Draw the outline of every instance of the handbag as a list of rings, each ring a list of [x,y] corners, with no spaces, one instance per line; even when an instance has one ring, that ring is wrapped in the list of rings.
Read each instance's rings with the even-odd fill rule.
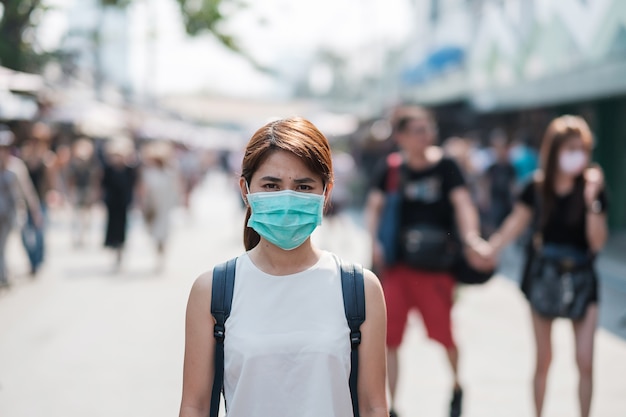
[[[528,296],[531,305],[535,311],[545,318],[555,318],[560,317],[575,320],[583,317],[595,291],[596,279],[593,263],[593,258],[580,250],[563,245],[548,245],[533,252],[528,269],[530,282]]]
[[[416,269],[436,271],[449,271],[458,261],[461,256],[461,247],[460,243],[452,233],[438,226],[429,224],[415,224],[405,227],[400,234],[400,249],[402,260],[408,265]]]
[[[401,228],[399,224],[402,199],[402,177],[401,170],[403,161],[400,153],[392,153],[387,156],[386,161],[389,168],[385,185],[386,197],[378,229],[378,238],[382,245],[386,265],[392,265],[398,261],[402,261],[413,268],[424,270],[433,270],[437,271],[450,270],[457,260],[461,252],[458,240],[448,231],[435,225],[423,224],[416,224]]]
[[[455,234],[433,225],[421,224],[413,225],[400,230],[399,223],[402,200],[401,187],[401,178],[402,156],[398,152],[387,155],[387,165],[389,169],[385,187],[386,195],[385,204],[381,213],[377,236],[382,246],[386,265],[391,265],[400,260],[417,269],[440,271],[450,271],[457,281],[464,284],[481,284],[487,282],[494,274],[496,270],[486,271],[479,271],[472,267],[463,256],[461,243]]]
[[[522,282],[523,287],[526,286],[527,297],[533,309],[542,316],[546,318],[567,318],[575,320],[583,317],[596,289],[596,278],[594,266],[594,256],[587,252],[569,245],[549,243],[544,244],[540,226],[541,212],[541,196],[537,187],[535,193],[535,205],[537,209],[537,213],[535,217],[534,234],[530,244],[529,257]]]

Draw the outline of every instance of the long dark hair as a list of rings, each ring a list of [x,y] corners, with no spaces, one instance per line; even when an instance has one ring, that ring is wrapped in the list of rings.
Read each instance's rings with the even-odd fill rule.
[[[538,183],[542,200],[541,221],[542,227],[546,224],[555,204],[556,198],[555,181],[559,169],[558,162],[558,153],[563,144],[572,138],[580,138],[589,157],[593,147],[593,139],[591,131],[588,125],[582,117],[569,115],[565,115],[552,120],[547,129],[543,138],[540,155],[541,167],[541,173]],[[571,211],[571,217],[567,220],[574,222],[581,217],[584,207],[583,193],[584,183],[584,172],[575,179],[574,192],[575,198],[574,205]]]
[[[330,146],[325,136],[309,121],[300,117],[294,117],[270,122],[256,131],[247,144],[242,163],[241,177],[249,184],[253,175],[270,154],[277,151],[287,151],[300,158],[310,170],[321,177],[324,185],[328,184],[333,182],[333,172]],[[253,248],[260,242],[260,236],[251,228],[246,226],[252,211],[248,205],[246,212],[244,227],[244,244],[246,251]]]

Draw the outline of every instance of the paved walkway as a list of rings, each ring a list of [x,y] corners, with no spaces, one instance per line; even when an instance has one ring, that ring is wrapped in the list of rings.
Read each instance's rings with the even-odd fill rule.
[[[216,263],[240,253],[243,216],[237,199],[223,177],[216,175],[209,178],[194,199],[191,214],[180,212],[175,216],[176,231],[173,235],[165,272],[154,273],[155,254],[140,220],[135,217],[131,226],[126,262],[120,273],[112,273],[113,256],[100,248],[102,215],[97,216],[91,243],[82,249],[73,249],[68,231],[69,219],[66,212],[53,215],[49,239],[50,256],[40,275],[34,281],[24,273],[28,270],[17,236],[13,236],[9,250],[14,285],[11,290],[0,294],[0,417],[169,417],[177,415],[180,398],[185,306],[190,287],[196,276]],[[532,363],[532,339],[526,304],[511,280],[499,277],[484,286],[460,289],[454,314],[456,335],[462,350],[461,371],[466,388],[466,417],[532,417],[530,382]],[[426,339],[418,319],[414,317],[401,351],[402,373],[397,406],[403,417],[444,417],[449,397],[450,377],[442,350]],[[593,410],[594,417],[626,417],[626,342],[603,330],[598,330],[596,357],[596,391]],[[571,330],[566,322],[558,321],[554,331],[555,361],[550,379],[545,417],[576,417],[576,376],[573,359]],[[349,217],[343,217],[334,223],[326,222],[314,238],[322,245],[352,260],[367,262],[367,236]]]

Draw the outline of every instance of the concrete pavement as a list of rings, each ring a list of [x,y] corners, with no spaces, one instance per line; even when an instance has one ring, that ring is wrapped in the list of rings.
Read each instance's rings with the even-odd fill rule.
[[[154,271],[155,253],[139,219],[135,216],[131,225],[126,259],[121,273],[112,273],[113,256],[102,248],[102,215],[98,212],[90,244],[82,249],[73,249],[68,229],[70,217],[66,211],[54,213],[49,235],[49,255],[46,266],[34,281],[24,273],[28,270],[17,236],[13,236],[9,249],[10,265],[15,272],[13,289],[0,294],[0,417],[70,417],[87,416],[105,417],[176,416],[180,399],[185,307],[189,290],[196,276],[216,263],[240,253],[243,215],[232,187],[222,175],[211,175],[194,196],[191,213],[177,212],[165,271],[159,274]],[[532,406],[530,384],[533,357],[532,338],[527,305],[512,280],[498,277],[484,286],[460,288],[454,314],[456,338],[461,348],[461,371],[466,391],[464,417],[530,417]],[[443,350],[426,339],[418,318],[413,317],[400,353],[403,367],[398,395],[398,411],[405,417],[423,416],[442,417],[446,415],[450,381]],[[598,332],[596,350],[596,386],[593,410],[594,417],[626,417],[626,343],[601,328]],[[571,329],[566,321],[557,321],[554,331],[554,363],[549,383],[545,417],[576,417],[576,380]],[[314,236],[318,243],[346,258],[367,263],[367,235],[349,216],[325,223]]]

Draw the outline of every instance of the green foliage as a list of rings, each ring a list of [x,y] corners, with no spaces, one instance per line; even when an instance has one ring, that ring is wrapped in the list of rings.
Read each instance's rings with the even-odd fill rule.
[[[230,50],[239,54],[246,59],[252,65],[260,71],[270,72],[270,70],[260,65],[245,51],[240,47],[235,36],[226,32],[222,26],[231,16],[247,6],[244,1],[236,0],[176,0],[180,7],[186,30],[189,35],[194,36],[204,33],[210,33],[223,45]]]
[[[234,51],[241,52],[233,36],[225,33],[220,27],[221,23],[225,22],[229,16],[224,10],[224,5],[234,6],[234,10],[245,7],[245,4],[234,0],[177,0],[181,11],[187,33],[193,36],[206,32],[213,34],[224,45],[228,48]]]
[[[42,62],[39,56],[33,50],[32,39],[32,30],[38,23],[37,18],[47,11],[42,0],[0,0],[3,10],[0,20],[0,64],[17,70],[36,71]],[[177,0],[181,11],[187,33],[192,36],[204,33],[210,33],[222,44],[229,49],[242,55],[258,68],[257,64],[241,50],[234,36],[225,32],[221,26],[231,14],[236,12],[246,5],[239,0]],[[100,4],[103,8],[108,7],[128,7],[134,0],[100,0]]]
[[[32,49],[31,41],[28,36],[28,32],[33,26],[32,17],[35,10],[42,9],[41,0],[0,0],[3,7],[3,12],[0,22],[0,64],[7,67],[18,70],[27,69],[33,66],[34,56]]]

